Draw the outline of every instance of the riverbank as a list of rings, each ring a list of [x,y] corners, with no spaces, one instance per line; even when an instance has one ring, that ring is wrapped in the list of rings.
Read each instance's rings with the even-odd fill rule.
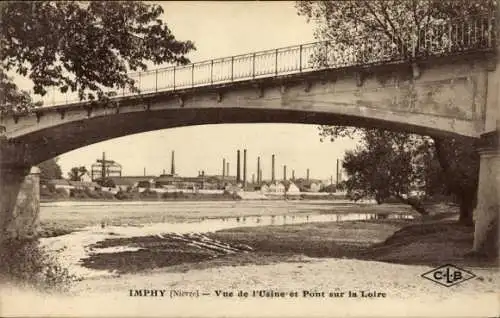
[[[470,250],[472,230],[448,221],[427,222],[416,225],[407,220],[369,220],[357,221],[300,224],[251,228],[227,229],[204,235],[167,235],[103,241],[94,247],[103,249],[118,246],[139,247],[142,252],[101,253],[101,259],[91,266],[97,269],[121,269],[115,277],[101,277],[84,281],[73,288],[72,292],[76,297],[104,297],[110,301],[134,303],[137,316],[152,312],[137,298],[129,297],[130,288],[143,289],[197,291],[206,295],[185,304],[186,298],[177,298],[151,303],[158,310],[174,315],[203,315],[207,312],[228,316],[243,312],[260,316],[270,314],[270,307],[277,316],[288,314],[311,316],[311,312],[323,316],[369,315],[394,316],[460,316],[495,315],[498,311],[498,296],[500,280],[496,263],[478,263],[457,258]],[[422,274],[448,262],[473,272],[477,277],[449,289],[422,278]],[[242,290],[251,294],[255,291],[285,293],[284,297],[221,298],[216,295],[217,290],[235,293]],[[106,314],[129,313],[121,307],[107,307]],[[412,244],[424,242],[419,250]],[[443,238],[449,251],[442,250]],[[207,311],[191,311],[193,306]],[[202,243],[207,245],[192,246],[192,242]],[[289,297],[292,292],[297,292],[297,297]],[[255,312],[252,308],[267,308]],[[293,311],[282,309],[295,306]]]
[[[133,316],[166,312],[172,315],[201,315],[206,311],[194,312],[179,309],[184,298],[167,299],[130,297],[130,289],[138,290],[151,289],[197,291],[207,294],[184,308],[201,308],[215,315],[235,314],[227,306],[240,309],[249,304],[260,307],[265,298],[223,300],[215,294],[216,290],[236,291],[271,290],[289,292],[293,291],[376,292],[385,293],[385,298],[357,298],[269,299],[265,307],[276,306],[282,308],[308,300],[309,307],[299,306],[293,313],[311,316],[311,308],[331,309],[321,312],[343,316],[357,313],[353,308],[367,307],[375,301],[378,308],[390,308],[393,315],[428,313],[427,308],[449,308],[449,315],[478,313],[477,307],[487,313],[493,312],[500,282],[495,261],[481,262],[465,257],[472,244],[473,229],[457,225],[457,211],[443,205],[429,218],[389,218],[395,214],[406,215],[412,209],[399,205],[332,205],[331,202],[297,203],[277,202],[200,204],[179,202],[166,205],[159,203],[131,203],[103,207],[100,203],[83,203],[76,206],[54,205],[43,207],[41,215],[45,222],[81,224],[91,225],[69,235],[42,240],[48,247],[63,248],[60,255],[67,264],[73,264],[69,271],[85,278],[71,285],[70,296],[53,302],[47,295],[30,299],[30,310],[42,315],[48,311],[89,316]],[[446,263],[451,263],[473,272],[478,277],[451,288],[446,288],[424,279],[420,275]],[[20,294],[9,288],[1,300],[15,300]],[[22,316],[24,308],[10,301],[9,311]],[[103,307],[93,311],[82,303],[84,299],[95,307],[102,299]],[[98,226],[103,219],[120,225]],[[459,304],[475,310],[455,310]],[[344,217],[356,216],[356,221],[342,221]],[[161,223],[161,220],[174,220],[179,223]],[[22,291],[23,299],[32,294]],[[342,306],[348,306],[349,311],[341,312]],[[443,317],[443,310],[433,312]],[[275,313],[285,314],[280,308]],[[123,310],[129,304],[134,308]],[[269,311],[255,313],[261,316]],[[364,315],[376,312],[368,310]]]
[[[493,317],[498,315],[498,288],[500,281],[497,272],[490,269],[472,269],[477,278],[448,289],[419,276],[433,268],[427,266],[403,265],[348,259],[321,259],[298,256],[288,262],[255,265],[223,266],[179,272],[157,271],[133,274],[126,274],[112,278],[87,280],[78,285],[70,296],[60,296],[40,295],[8,286],[1,291],[3,304],[2,314],[8,316],[36,316],[109,317],[113,316],[132,317],[146,316],[151,317],[249,317],[366,317],[370,316],[387,317]],[[131,297],[130,292],[147,290],[165,291],[165,297]],[[284,293],[285,297],[253,296],[253,291]],[[172,291],[199,292],[199,296],[172,297]],[[231,292],[233,296],[217,296],[217,291]],[[236,296],[239,291],[248,292],[249,297]],[[298,296],[289,296],[296,292]]]
[[[472,248],[473,228],[461,225],[453,221],[438,221],[415,224],[410,220],[368,220],[362,221],[328,222],[274,226],[242,227],[217,231],[213,233],[180,235],[174,234],[153,235],[139,237],[107,239],[89,247],[96,253],[81,261],[84,266],[91,269],[113,271],[121,274],[163,269],[172,272],[184,272],[189,270],[225,266],[259,265],[295,261],[297,256],[303,256],[319,258],[342,258],[377,261],[402,264],[436,266],[451,263],[459,266],[497,268],[497,261],[466,257]],[[108,252],[114,248],[117,252]]]
[[[173,201],[169,202],[157,201],[69,201],[47,202],[41,204],[40,223],[40,237],[52,237],[67,234],[91,226],[99,227],[120,226],[141,226],[145,224],[190,222],[218,218],[225,220],[249,217],[268,216],[280,216],[287,215],[291,217],[298,215],[305,215],[309,213],[334,214],[360,213],[365,214],[375,213],[379,214],[389,213],[414,214],[408,206],[392,204],[388,205],[354,204],[347,201],[318,200],[284,201],[259,200],[255,201],[221,201],[217,202],[209,201]]]
[[[247,192],[231,193],[227,192],[215,193],[193,192],[156,192],[152,191],[138,192],[119,192],[115,194],[104,191],[79,191],[76,195],[70,196],[61,192],[45,193],[40,198],[40,203],[65,202],[95,202],[99,201],[114,202],[146,202],[193,201],[224,201],[253,200],[267,200],[271,201],[290,200],[348,200],[345,195],[341,195],[333,193],[302,193],[293,195],[275,194],[263,194],[259,192]]]

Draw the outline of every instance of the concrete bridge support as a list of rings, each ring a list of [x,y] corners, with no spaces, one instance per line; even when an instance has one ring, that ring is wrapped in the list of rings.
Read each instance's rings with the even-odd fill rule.
[[[475,221],[474,244],[473,248],[474,252],[490,257],[499,255],[499,233],[500,193],[500,149],[491,147],[490,148],[480,150],[480,166],[478,190],[478,200],[474,217]]]
[[[4,240],[15,239],[28,239],[36,237],[39,227],[40,193],[40,187],[39,183],[40,179],[39,170],[36,166],[31,168],[21,166],[17,167],[13,166],[7,167],[0,167],[0,245]]]

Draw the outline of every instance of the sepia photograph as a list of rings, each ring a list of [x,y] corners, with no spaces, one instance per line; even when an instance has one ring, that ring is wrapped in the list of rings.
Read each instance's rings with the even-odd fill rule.
[[[499,232],[500,196],[500,0],[334,0],[330,1],[2,1],[0,9],[0,317],[498,317],[500,313]]]

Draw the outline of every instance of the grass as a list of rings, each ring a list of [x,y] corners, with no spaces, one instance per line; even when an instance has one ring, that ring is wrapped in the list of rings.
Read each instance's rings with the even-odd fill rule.
[[[356,221],[313,223],[278,226],[267,226],[256,228],[239,228],[223,230],[208,235],[212,238],[232,244],[243,244],[248,245],[260,252],[268,252],[284,254],[301,254],[312,257],[351,257],[372,244],[383,241],[399,228],[411,221],[397,220],[379,220],[375,221]]]
[[[79,280],[76,276],[69,273],[68,269],[61,265],[54,253],[49,252],[39,245],[38,240],[22,240],[12,239],[3,242],[0,246],[0,281],[7,284],[11,283],[45,292],[64,292],[70,289],[72,283]]]

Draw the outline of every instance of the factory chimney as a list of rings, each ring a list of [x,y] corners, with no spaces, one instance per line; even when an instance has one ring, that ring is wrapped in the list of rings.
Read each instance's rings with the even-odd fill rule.
[[[309,181],[309,168],[307,169],[306,180]]]
[[[175,175],[175,153],[176,152],[172,151],[171,156],[171,174],[172,176]]]
[[[106,161],[105,152],[103,152],[102,155],[102,160],[101,173],[101,177],[103,181],[106,177]]]
[[[238,184],[241,180],[240,173],[240,150],[237,150],[237,165],[236,170],[237,168],[236,177],[236,181]]]
[[[226,175],[226,161],[224,157],[223,159],[223,165],[222,174],[222,178],[224,179]]]
[[[230,174],[230,172],[229,167],[230,169],[230,163],[228,162],[226,162],[226,174],[229,178]]]
[[[336,172],[336,185],[338,188],[339,182],[339,159],[337,159]]]
[[[274,182],[275,180],[275,156],[273,153],[272,158],[272,170],[271,181]]]
[[[295,172],[292,168],[292,179],[294,182],[295,178]]]
[[[247,151],[248,150],[244,149],[243,160],[243,188],[245,188],[247,180],[247,175],[246,177],[247,169],[247,160],[246,162],[247,156]]]
[[[256,174],[252,173],[252,184],[255,184],[255,175]]]
[[[287,181],[287,167],[285,164],[283,167],[283,181]]]
[[[257,184],[260,184],[262,182],[261,177],[260,170],[261,172],[260,165],[260,155],[257,159]]]

